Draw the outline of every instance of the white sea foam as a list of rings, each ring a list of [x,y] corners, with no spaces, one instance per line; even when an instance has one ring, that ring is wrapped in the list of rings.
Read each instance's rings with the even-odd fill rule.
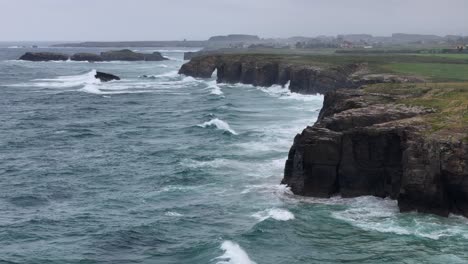
[[[96,70],[92,70],[92,71],[79,75],[67,76],[63,76],[55,78],[47,79],[35,79],[32,83],[26,84],[22,85],[29,86],[41,87],[54,88],[70,88],[75,87],[92,84],[96,84],[100,83],[100,80],[95,78]]]
[[[258,212],[252,215],[253,217],[258,219],[259,221],[263,221],[267,219],[271,218],[278,221],[286,221],[290,220],[295,219],[295,218],[294,214],[289,211],[285,209],[276,208],[273,208]]]
[[[183,61],[183,59],[172,57],[166,55],[163,57],[165,57],[170,60],[173,61]]]
[[[166,216],[175,217],[180,217],[184,215],[181,214],[176,212],[170,211],[169,211],[165,213]]]
[[[468,229],[467,221],[455,217],[445,218],[429,215],[413,213],[409,215],[400,213],[396,201],[388,199],[383,199],[375,197],[365,196],[367,197],[361,197],[349,199],[341,199],[349,208],[332,213],[332,217],[342,220],[362,229],[370,231],[375,231],[385,233],[392,233],[400,235],[411,235],[430,239],[437,240],[443,237],[460,236],[468,240]]]
[[[102,94],[104,93],[100,90],[99,89],[96,85],[92,84],[88,84],[84,86],[81,90],[88,93],[95,94]]]
[[[288,186],[287,186],[283,184],[278,184],[274,183],[276,184],[269,184],[253,185],[249,185],[245,186],[245,189],[240,193],[243,194],[247,194],[252,192],[259,193],[272,193],[278,196],[280,196],[286,194],[293,194]]]
[[[248,255],[238,244],[231,241],[224,241],[220,247],[223,251],[224,249],[224,254],[219,257],[215,258],[219,260],[216,264],[256,264],[256,262],[252,261]]]
[[[157,78],[162,77],[177,77],[178,75],[178,71],[171,71],[169,72],[157,75],[151,75]]]
[[[314,95],[305,95],[291,92],[288,87],[289,87],[289,83],[288,83],[283,87],[280,85],[274,85],[270,87],[258,87],[260,90],[272,96],[278,97],[281,99],[289,99],[301,101],[323,101],[323,95],[318,94]]]
[[[217,129],[226,131],[234,135],[238,135],[237,132],[232,129],[231,128],[228,123],[224,121],[217,118],[215,118],[211,120],[203,123],[203,124],[197,126],[204,128],[211,127],[216,127]]]
[[[208,85],[207,89],[211,90],[211,92],[210,93],[214,95],[223,95],[223,93],[220,87],[217,85],[216,80],[212,80],[214,81],[211,81],[207,83]]]

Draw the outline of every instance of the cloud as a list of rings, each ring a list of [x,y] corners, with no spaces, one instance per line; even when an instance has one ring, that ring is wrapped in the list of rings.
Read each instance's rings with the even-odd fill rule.
[[[1,40],[135,40],[206,39],[211,35],[235,33],[257,34],[266,37],[333,35],[344,33],[368,33],[376,35],[388,35],[394,32],[437,34],[468,34],[468,17],[465,13],[468,8],[468,0],[447,0],[443,1],[425,0],[353,0],[210,0],[79,0],[1,0],[0,16]]]

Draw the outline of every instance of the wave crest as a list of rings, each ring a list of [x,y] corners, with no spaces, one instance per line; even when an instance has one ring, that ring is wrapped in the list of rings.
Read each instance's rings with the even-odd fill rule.
[[[216,258],[217,259],[222,260],[217,262],[217,264],[256,264],[256,262],[252,261],[248,255],[238,244],[231,241],[224,241],[221,246],[220,248],[225,251],[223,255]]]
[[[237,132],[232,129],[231,128],[228,123],[220,119],[216,118],[215,118],[211,120],[203,123],[203,124],[197,126],[204,128],[211,127],[215,127],[220,130],[223,130],[230,133],[230,134],[237,135],[238,135]]]
[[[275,208],[271,208],[273,209],[269,209],[253,214],[252,216],[258,219],[260,222],[270,218],[280,221],[286,221],[290,220],[295,219],[295,218],[294,214],[289,211],[285,209]]]

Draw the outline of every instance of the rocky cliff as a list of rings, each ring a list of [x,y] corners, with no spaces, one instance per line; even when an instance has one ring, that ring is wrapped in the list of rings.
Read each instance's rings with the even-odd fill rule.
[[[325,93],[338,88],[356,88],[364,84],[386,82],[413,82],[420,81],[420,79],[407,77],[402,77],[388,74],[384,75],[380,74],[369,74],[367,70],[367,65],[359,63],[352,63],[337,65],[326,65],[319,62],[312,63],[308,62],[294,61],[295,57],[287,58],[283,56],[265,55],[258,54],[252,55],[227,54],[219,55],[211,55],[213,54],[194,57],[188,62],[183,65],[179,71],[180,74],[202,78],[210,78],[215,70],[217,71],[217,82],[226,83],[238,83],[251,84],[255,86],[263,86],[280,85],[284,86],[289,82],[289,89],[293,92],[305,94]]]
[[[351,197],[367,195],[397,199],[400,210],[425,212],[445,216],[451,213],[461,214],[468,217],[468,144],[465,129],[468,105],[465,100],[468,96],[468,89],[456,87],[433,88],[421,86],[412,86],[394,85],[389,87],[372,86],[362,89],[333,91],[326,94],[323,107],[316,123],[296,136],[286,162],[283,183],[288,185],[295,194],[307,196],[326,197],[339,194],[343,197]]]

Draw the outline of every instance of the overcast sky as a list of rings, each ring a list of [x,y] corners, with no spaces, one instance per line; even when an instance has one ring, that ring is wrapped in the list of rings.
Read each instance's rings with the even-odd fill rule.
[[[41,41],[79,41],[92,40],[101,41],[124,40],[172,40],[189,39],[202,40],[214,35],[234,33],[256,34],[262,37],[279,37],[329,35],[356,33],[368,33],[376,35],[389,35],[394,32],[433,34],[443,35],[450,34],[459,34],[468,35],[468,0],[244,0],[0,0],[0,41],[32,40]]]

